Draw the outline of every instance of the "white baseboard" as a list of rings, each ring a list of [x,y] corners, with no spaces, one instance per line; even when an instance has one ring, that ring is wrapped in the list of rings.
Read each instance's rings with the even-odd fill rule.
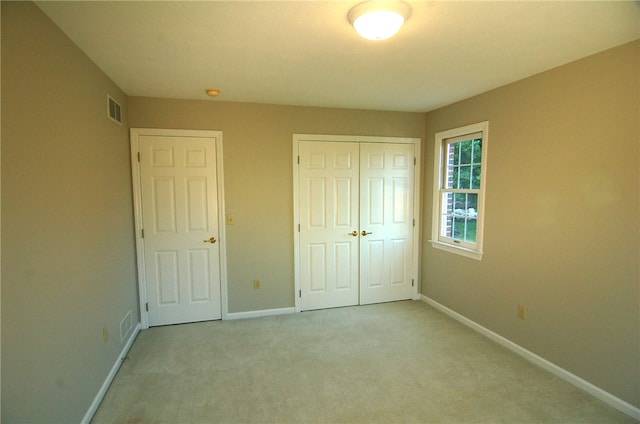
[[[141,328],[141,324],[138,323],[133,331],[115,362],[111,370],[107,376],[95,398],[82,420],[80,424],[90,424],[91,421],[104,397],[108,389],[120,367],[124,358],[125,358]]]
[[[421,300],[469,327],[487,337],[493,341],[507,348],[526,359],[579,388],[584,391],[624,413],[640,421],[640,409],[620,399],[606,391],[579,377],[524,348],[492,331],[482,326],[426,296],[421,295]]]
[[[295,308],[291,307],[287,308],[279,308],[273,309],[252,311],[232,313],[228,313],[225,319],[230,320],[251,318],[255,318],[262,317],[279,315],[295,313]]]

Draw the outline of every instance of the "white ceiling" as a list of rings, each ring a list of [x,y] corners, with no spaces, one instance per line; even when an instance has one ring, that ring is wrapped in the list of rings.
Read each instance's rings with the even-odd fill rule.
[[[37,2],[38,6],[108,75],[129,95],[189,99],[207,99],[205,88],[219,88],[223,92],[215,101],[230,101],[422,112],[431,110],[624,43],[640,38],[640,7],[637,1],[614,2],[556,1],[510,2],[409,1],[413,13],[396,38],[377,42],[361,39],[347,21],[347,13],[359,0],[348,1],[215,1]]]

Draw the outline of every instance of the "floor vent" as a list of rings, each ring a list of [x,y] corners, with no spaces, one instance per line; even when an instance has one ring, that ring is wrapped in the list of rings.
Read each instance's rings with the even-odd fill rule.
[[[108,117],[119,124],[122,124],[121,107],[121,105],[114,99],[110,96],[108,94]]]
[[[125,339],[126,337],[129,333],[133,325],[132,320],[132,312],[130,309],[125,315],[121,321],[120,326],[120,338],[121,344]]]

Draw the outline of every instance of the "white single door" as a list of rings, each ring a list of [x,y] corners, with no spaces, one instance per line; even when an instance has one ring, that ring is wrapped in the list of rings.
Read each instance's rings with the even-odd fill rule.
[[[299,144],[299,164],[298,168],[300,231],[300,256],[301,292],[302,310],[308,310],[359,304],[358,284],[358,222],[359,174],[358,143],[307,142],[302,140]]]
[[[216,138],[152,135],[139,135],[140,186],[143,228],[144,262],[148,308],[148,322],[150,326],[221,319],[221,287],[219,235],[218,226],[218,206],[216,166]]]
[[[366,304],[408,299],[412,298],[414,292],[412,275],[413,241],[414,144],[368,143],[360,143],[360,304]]]

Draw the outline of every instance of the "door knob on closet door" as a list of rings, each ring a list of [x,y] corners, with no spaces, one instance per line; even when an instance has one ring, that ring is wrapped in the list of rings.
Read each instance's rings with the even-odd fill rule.
[[[365,235],[373,234],[372,232],[368,232],[365,230],[364,229],[361,233],[362,236],[367,236]]]
[[[355,230],[351,232],[348,234],[355,237],[358,236],[358,232]]]
[[[205,240],[202,242],[209,243],[216,243],[216,241],[217,241],[215,237],[211,237],[210,239],[206,240]]]

